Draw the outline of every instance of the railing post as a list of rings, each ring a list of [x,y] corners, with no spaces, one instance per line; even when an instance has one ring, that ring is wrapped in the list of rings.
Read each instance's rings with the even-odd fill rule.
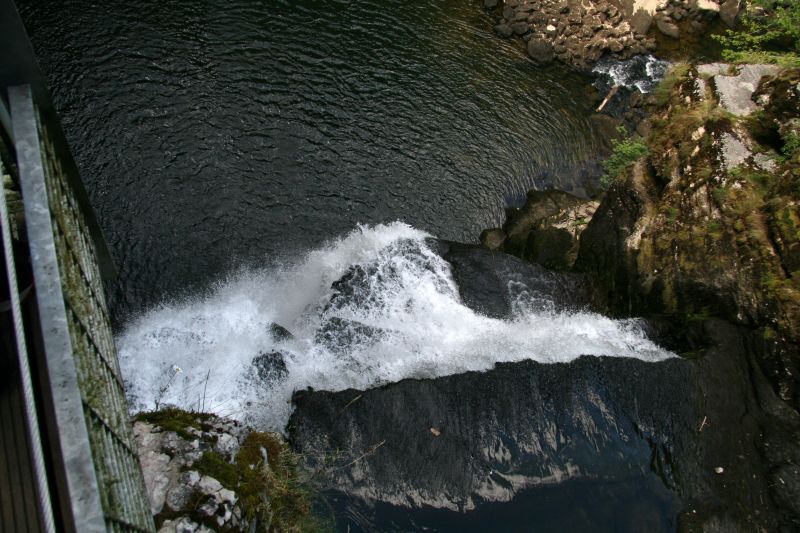
[[[58,427],[59,454],[63,459],[63,472],[72,516],[68,519],[79,533],[102,532],[106,530],[88,434],[83,409],[68,326],[49,205],[46,180],[35,106],[29,85],[9,88],[9,96],[20,183],[23,197],[30,252],[32,260],[41,330],[52,397],[53,416]]]

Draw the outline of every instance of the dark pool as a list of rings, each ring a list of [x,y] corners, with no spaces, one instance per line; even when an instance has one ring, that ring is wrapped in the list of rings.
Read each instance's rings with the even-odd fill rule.
[[[119,270],[118,286],[112,288],[112,306],[117,317],[140,311],[166,297],[206,286],[236,267],[258,265],[301,252],[361,225],[400,219],[443,238],[474,242],[482,229],[502,221],[503,207],[532,186],[555,185],[580,192],[585,162],[597,155],[589,124],[586,80],[559,67],[540,69],[530,63],[521,48],[492,36],[491,22],[478,2],[458,0],[385,1],[305,0],[255,2],[244,0],[97,2],[53,0],[21,0],[19,4]]]

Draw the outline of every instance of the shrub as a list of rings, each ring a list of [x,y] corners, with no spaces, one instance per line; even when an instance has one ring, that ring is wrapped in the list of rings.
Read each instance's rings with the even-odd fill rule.
[[[602,188],[606,189],[616,180],[631,166],[640,159],[648,155],[649,151],[648,147],[642,139],[637,137],[629,137],[621,141],[614,139],[612,142],[613,149],[611,154],[602,164],[605,173],[601,176],[600,183]],[[624,127],[620,126],[617,131],[626,136],[627,132]]]
[[[760,63],[777,63],[787,67],[800,66],[800,3],[796,0],[751,0],[748,7],[741,20],[740,27],[734,30],[729,30],[723,35],[714,37],[724,46],[722,55],[727,60],[735,62]]]

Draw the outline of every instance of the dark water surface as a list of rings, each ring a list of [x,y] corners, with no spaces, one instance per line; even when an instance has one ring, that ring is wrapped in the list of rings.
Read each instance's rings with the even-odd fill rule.
[[[413,2],[318,0],[254,2],[239,0],[121,2],[35,1],[18,2],[120,272],[111,303],[118,317],[140,311],[166,297],[202,287],[234,268],[264,264],[306,250],[359,225],[400,220],[444,238],[474,242],[481,229],[501,222],[503,205],[534,185],[554,184],[570,190],[581,186],[578,168],[597,151],[589,129],[585,79],[557,67],[538,69],[531,64],[520,49],[491,35],[489,20],[476,1],[428,0]]]

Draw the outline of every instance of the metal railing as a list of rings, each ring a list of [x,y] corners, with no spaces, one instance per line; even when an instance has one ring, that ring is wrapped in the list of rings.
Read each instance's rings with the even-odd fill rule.
[[[13,316],[15,347],[25,424],[25,444],[19,439],[10,442],[29,449],[21,478],[32,477],[38,502],[33,530],[90,532],[109,531],[154,531],[154,525],[133,437],[102,283],[113,271],[106,246],[36,64],[30,44],[12,1],[0,0],[0,51],[13,50],[13,57],[4,55],[0,67],[0,140],[12,186],[20,190],[24,213],[24,237],[13,236],[4,192],[2,196],[3,254]],[[27,302],[22,303],[15,276],[27,268],[33,283]],[[0,530],[3,524],[2,510],[21,504],[0,491]],[[29,265],[17,264],[13,247],[28,247]],[[17,451],[0,449],[0,453]]]

